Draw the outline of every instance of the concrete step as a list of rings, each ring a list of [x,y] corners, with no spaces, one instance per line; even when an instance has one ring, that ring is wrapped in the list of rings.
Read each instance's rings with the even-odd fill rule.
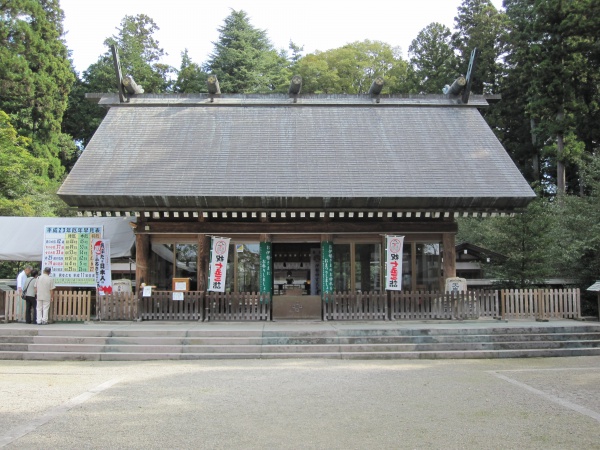
[[[42,352],[53,353],[180,353],[202,354],[207,353],[324,353],[348,352],[355,353],[379,353],[457,351],[533,350],[574,348],[600,348],[600,341],[590,340],[574,340],[568,342],[564,341],[506,342],[497,343],[491,342],[476,342],[458,343],[454,342],[418,343],[395,343],[325,344],[320,343],[302,344],[239,344],[217,345],[190,345],[183,343],[172,345],[142,344],[113,344],[69,343],[24,344],[4,344],[0,347],[1,351],[20,351],[36,353]]]
[[[160,360],[244,359],[311,359],[315,358],[326,359],[356,359],[360,360],[373,359],[478,359],[546,357],[585,356],[600,356],[600,348],[582,348],[580,349],[522,350],[499,350],[447,351],[379,352],[319,352],[315,351],[302,353],[295,352],[285,353],[106,353],[100,352],[78,353],[48,352],[0,352],[0,358],[7,360],[54,360],[77,361],[137,361]]]
[[[423,328],[402,327],[373,329],[368,327],[338,328],[315,327],[304,330],[296,324],[268,330],[259,325],[244,330],[237,326],[200,329],[172,326],[167,324],[164,328],[150,325],[136,328],[115,326],[111,329],[59,326],[16,328],[0,328],[0,359],[75,360],[160,360],[262,358],[392,359],[397,358],[417,359],[533,357],[554,356],[600,355],[600,330],[598,326],[561,326],[446,328],[441,327]]]

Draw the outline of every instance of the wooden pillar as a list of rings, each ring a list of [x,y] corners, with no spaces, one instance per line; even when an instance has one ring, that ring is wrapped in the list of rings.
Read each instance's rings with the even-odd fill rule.
[[[208,272],[210,251],[211,242],[210,241],[211,237],[200,233],[197,238],[198,240],[198,249],[197,272],[197,290],[206,292],[208,276]]]
[[[139,292],[140,283],[150,284],[150,273],[149,269],[150,257],[150,235],[146,234],[136,234],[136,284],[139,289],[135,292]]]
[[[447,278],[456,277],[456,263],[455,240],[455,233],[443,233],[443,273],[442,286],[440,287],[442,291],[445,289],[445,282]]]

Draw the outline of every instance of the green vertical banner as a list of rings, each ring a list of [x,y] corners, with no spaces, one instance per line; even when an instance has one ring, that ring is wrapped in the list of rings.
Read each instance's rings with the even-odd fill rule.
[[[260,294],[267,293],[272,294],[273,285],[272,262],[272,246],[271,242],[260,242],[260,278],[259,282],[260,288]]]
[[[328,294],[333,293],[334,289],[333,276],[333,241],[324,241],[321,243],[322,255],[321,261],[322,277],[322,294]]]

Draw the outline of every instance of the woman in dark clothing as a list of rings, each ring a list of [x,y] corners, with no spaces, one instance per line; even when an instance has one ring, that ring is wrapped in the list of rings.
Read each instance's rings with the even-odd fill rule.
[[[38,276],[39,272],[37,269],[33,269],[24,284],[24,288],[26,305],[26,322],[29,324],[33,323],[34,325],[36,322],[36,310],[37,304],[35,290],[35,280]]]

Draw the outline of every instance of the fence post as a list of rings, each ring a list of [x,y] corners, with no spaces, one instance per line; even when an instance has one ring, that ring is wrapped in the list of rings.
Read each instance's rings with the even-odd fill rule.
[[[137,294],[136,292],[137,304],[137,318],[136,316],[137,321],[142,321],[142,295],[143,290],[139,288]]]

